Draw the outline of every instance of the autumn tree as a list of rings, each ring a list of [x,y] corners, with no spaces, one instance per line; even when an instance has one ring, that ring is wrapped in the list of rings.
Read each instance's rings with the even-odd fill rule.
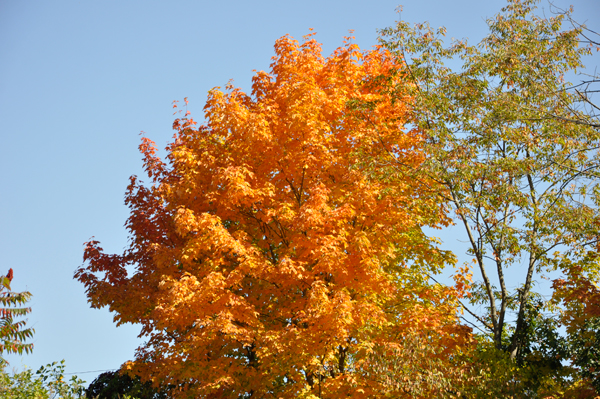
[[[573,365],[578,368],[578,380],[574,390],[578,392],[592,391],[588,394],[581,397],[596,397],[600,390],[600,264],[597,251],[588,251],[585,256],[575,261],[566,260],[560,264],[564,272],[564,277],[553,280],[554,293],[553,302],[562,305],[564,310],[561,314],[560,319],[567,331],[567,348]]]
[[[600,137],[592,116],[577,105],[583,100],[570,87],[568,80],[582,65],[582,57],[589,53],[589,48],[578,46],[583,27],[565,28],[563,23],[569,12],[546,18],[535,15],[535,0],[509,0],[503,11],[488,21],[489,33],[477,46],[457,41],[447,47],[441,42],[446,30],[433,31],[426,23],[411,27],[405,21],[382,31],[382,44],[406,65],[395,73],[403,84],[390,83],[388,91],[400,99],[410,97],[411,121],[423,135],[428,159],[418,167],[445,188],[440,193],[452,209],[453,218],[468,245],[467,253],[479,279],[472,285],[470,301],[461,301],[470,321],[500,350],[505,352],[522,368],[535,363],[535,359],[557,352],[541,350],[552,344],[553,334],[538,334],[539,342],[532,342],[538,315],[554,311],[538,292],[539,283],[566,264],[566,260],[576,260],[595,247],[598,239],[598,149]],[[562,389],[553,383],[560,380],[554,370],[548,370],[550,377],[545,380],[527,380],[512,376],[511,383],[521,381],[521,389],[531,393],[538,388],[551,392]],[[389,156],[387,165],[402,172],[411,168]],[[451,60],[461,66],[455,69],[447,66]],[[501,394],[507,397],[519,394],[515,390]],[[364,119],[370,120],[369,112],[364,112]],[[549,328],[553,324],[549,321],[542,324]],[[532,313],[540,301],[542,307]],[[555,364],[548,357],[546,364]],[[541,374],[541,368],[531,374]]]
[[[26,353],[31,353],[34,344],[24,342],[28,339],[32,337],[34,330],[31,328],[25,328],[26,322],[23,320],[15,321],[16,318],[27,315],[32,309],[28,307],[22,307],[31,297],[30,292],[12,292],[10,286],[14,274],[12,267],[8,272],[6,276],[0,276],[0,317],[0,370],[8,363],[2,356],[5,353],[21,354]]]
[[[580,74],[580,81],[574,83],[568,88],[580,101],[580,109],[584,109],[585,118],[572,120],[573,123],[579,123],[588,125],[600,130],[600,103],[594,95],[599,92],[600,75],[594,68],[594,71],[587,70]],[[577,21],[569,13],[562,9],[558,8],[553,12],[563,14],[572,26],[576,27],[580,32],[578,39],[579,43],[583,44],[589,47],[592,52],[596,52],[600,51],[600,33]]]
[[[376,79],[403,66],[381,48],[362,53],[353,43],[337,49],[330,57],[322,57],[319,43],[309,37],[301,44],[286,36],[277,41],[270,72],[256,72],[250,96],[228,84],[225,91],[211,90],[205,108],[206,126],[198,127],[188,116],[175,120],[176,133],[165,162],[157,157],[154,144],[146,138],[140,147],[151,183],[147,186],[133,176],[125,198],[131,210],[127,225],[132,237],[124,254],[104,254],[97,241],[87,243],[83,264],[75,275],[85,285],[91,307],[109,306],[117,323],[139,323],[146,342],[124,368],[152,381],[177,387],[172,393],[177,397],[233,398],[252,397],[373,397],[394,391],[396,397],[414,397],[414,381],[400,380],[394,388],[384,382],[385,374],[377,372],[377,359],[399,353],[407,339],[432,349],[427,354],[431,359],[451,359],[457,345],[466,343],[469,330],[456,324],[456,290],[430,283],[426,278],[454,260],[422,232],[422,226],[443,226],[448,222],[433,180],[389,170],[374,180],[366,171],[365,159],[386,159],[391,154],[395,162],[416,170],[425,160],[423,146],[427,137],[407,125],[410,97],[395,102]],[[351,110],[347,104],[360,100],[371,103],[369,122]],[[423,392],[443,391],[442,377],[434,373],[435,380],[418,385]],[[421,378],[415,362],[415,371],[405,375]],[[393,82],[403,86],[400,76]],[[414,352],[403,355],[419,358]]]

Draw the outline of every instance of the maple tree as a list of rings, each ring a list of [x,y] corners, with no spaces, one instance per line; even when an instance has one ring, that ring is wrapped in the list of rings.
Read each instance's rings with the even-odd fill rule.
[[[389,84],[389,92],[410,100],[412,121],[426,137],[424,149],[430,156],[419,168],[445,188],[439,192],[453,209],[455,222],[463,231],[470,259],[465,266],[476,270],[479,278],[471,287],[469,300],[460,300],[471,322],[501,352],[508,354],[508,362],[525,374],[508,376],[510,388],[497,394],[507,397],[538,394],[554,395],[570,383],[568,372],[557,359],[564,359],[556,329],[560,310],[551,301],[543,301],[536,285],[582,257],[596,245],[598,236],[598,148],[600,139],[595,117],[578,106],[587,100],[570,89],[569,76],[583,66],[582,57],[590,53],[590,48],[578,45],[583,26],[563,27],[568,11],[546,19],[535,15],[535,1],[510,0],[503,11],[488,21],[489,33],[476,47],[459,40],[446,48],[441,40],[446,30],[433,31],[426,23],[411,27],[405,21],[382,31],[382,44],[407,66],[397,72],[404,77],[402,85]],[[407,166],[390,159],[387,165],[404,171]],[[458,70],[445,66],[450,60],[462,62]]]
[[[577,391],[593,391],[589,395],[581,397],[597,397],[596,393],[600,392],[600,293],[599,285],[600,281],[600,265],[597,251],[591,250],[575,262],[567,259],[560,265],[566,276],[553,280],[554,293],[552,302],[563,305],[564,309],[560,317],[561,322],[566,328],[568,353],[574,365],[579,368],[579,378]]]
[[[378,78],[403,67],[384,49],[362,52],[350,42],[323,58],[319,44],[308,36],[302,44],[286,36],[276,42],[271,72],[256,72],[250,96],[231,85],[210,91],[205,108],[207,125],[199,127],[187,115],[174,121],[175,139],[168,147],[167,163],[157,157],[154,143],[145,137],[140,147],[152,185],[146,185],[133,176],[125,198],[132,212],[126,224],[131,234],[130,244],[123,254],[105,254],[97,241],[87,243],[84,261],[74,276],[85,285],[91,307],[109,306],[117,323],[139,323],[148,342],[137,350],[136,359],[124,366],[144,379],[176,387],[171,393],[176,397],[373,397],[385,391],[398,397],[412,397],[416,391],[432,392],[446,389],[440,375],[431,372],[432,380],[417,386],[405,376],[424,378],[418,366],[413,371],[391,370],[387,377],[378,370],[381,358],[437,360],[445,367],[469,340],[469,329],[457,324],[455,298],[462,290],[429,283],[428,277],[455,259],[421,231],[423,226],[443,226],[449,222],[432,180],[387,169],[374,179],[363,161],[390,157],[416,171],[425,159],[423,134],[407,126],[410,97],[399,102],[385,91]],[[368,122],[347,105],[353,102],[368,103],[370,118]],[[409,339],[420,344],[415,348],[434,348],[419,358],[418,353],[400,350]],[[385,379],[404,375],[404,383],[388,384]],[[401,86],[401,78],[390,78]]]
[[[28,307],[22,307],[31,297],[30,292],[21,292],[19,293],[11,291],[10,284],[14,276],[13,268],[10,268],[6,276],[0,276],[0,317],[0,369],[6,366],[7,362],[2,356],[3,353],[12,353],[16,354],[31,353],[34,344],[28,344],[23,341],[32,337],[34,330],[31,328],[25,328],[25,320],[15,321],[15,318],[27,315],[32,309]]]

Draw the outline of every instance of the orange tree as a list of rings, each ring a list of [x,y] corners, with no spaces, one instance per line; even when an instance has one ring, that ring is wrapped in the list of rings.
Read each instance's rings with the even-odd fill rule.
[[[148,380],[176,387],[171,391],[175,397],[374,397],[386,392],[410,396],[418,392],[445,391],[443,376],[427,372],[432,381],[417,376],[423,371],[415,362],[411,370],[391,367],[386,357],[414,356],[419,347],[430,348],[427,359],[452,359],[451,350],[469,335],[456,322],[454,297],[459,291],[427,283],[427,276],[454,260],[421,232],[422,226],[437,226],[448,221],[430,180],[381,174],[375,180],[361,160],[390,156],[415,170],[424,159],[422,134],[403,125],[409,99],[394,101],[381,89],[377,78],[401,67],[381,48],[363,53],[350,43],[324,58],[318,43],[308,37],[302,45],[286,36],[276,42],[271,72],[256,72],[250,96],[228,84],[227,91],[211,90],[205,108],[207,126],[196,128],[196,122],[186,116],[175,121],[176,134],[165,163],[157,157],[153,142],[145,138],[140,146],[152,185],[145,185],[133,176],[125,198],[132,211],[127,226],[131,234],[130,246],[120,255],[104,254],[97,241],[89,242],[76,278],[84,284],[92,307],[109,306],[117,323],[139,323],[148,342],[138,349],[135,360],[124,367]],[[355,115],[346,104],[358,100],[369,105],[370,121]],[[417,386],[395,381],[399,375],[424,382]],[[409,337],[419,345],[408,353],[400,350]]]

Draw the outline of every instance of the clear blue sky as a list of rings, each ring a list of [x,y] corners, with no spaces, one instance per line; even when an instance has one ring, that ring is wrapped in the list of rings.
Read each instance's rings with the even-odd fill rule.
[[[115,327],[109,311],[89,309],[82,285],[72,279],[75,269],[82,263],[83,243],[95,235],[107,252],[120,252],[126,246],[127,234],[123,226],[129,212],[122,202],[130,174],[143,175],[137,148],[142,130],[162,148],[172,136],[172,101],[189,97],[191,114],[200,121],[207,91],[215,86],[224,86],[231,78],[236,85],[248,90],[253,69],[268,69],[275,40],[285,34],[300,38],[314,28],[326,54],[333,52],[352,28],[358,46],[367,49],[377,43],[377,30],[392,25],[399,15],[394,12],[400,0],[213,1],[154,1],[128,0],[80,1],[0,0],[0,130],[3,152],[0,162],[0,274],[14,268],[13,290],[29,290],[33,295],[29,325],[35,328],[33,355],[8,357],[12,367],[22,368],[24,364],[34,369],[52,361],[66,359],[67,370],[90,382],[99,373],[90,371],[115,369],[133,356],[138,343],[138,326]],[[401,19],[412,22],[429,21],[433,27],[447,26],[448,37],[468,38],[474,43],[486,34],[485,18],[495,15],[506,2],[498,0],[405,0]],[[574,3],[576,18],[598,31],[600,27],[600,0],[555,0],[555,4],[565,8]]]

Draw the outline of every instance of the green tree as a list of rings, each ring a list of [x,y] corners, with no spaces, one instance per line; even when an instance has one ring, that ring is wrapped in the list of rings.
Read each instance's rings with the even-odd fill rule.
[[[54,362],[40,368],[37,372],[33,373],[31,369],[27,369],[21,372],[10,374],[4,370],[0,370],[0,398],[5,399],[75,399],[83,397],[84,389],[83,387],[84,381],[73,375],[70,380],[66,382],[64,372],[65,368],[64,359],[60,362]]]
[[[121,399],[127,396],[139,399],[163,399],[168,397],[166,393],[162,390],[153,389],[151,382],[142,383],[139,377],[132,377],[117,371],[101,373],[95,380],[91,382],[85,392],[87,399]]]
[[[566,277],[553,280],[553,301],[562,305],[564,309],[560,319],[567,332],[567,343],[568,355],[572,362],[573,366],[577,368],[579,376],[579,390],[600,392],[600,265],[598,253],[590,250],[585,256],[575,262],[564,261],[561,265]]]
[[[535,15],[535,0],[509,0],[503,11],[488,21],[489,33],[476,47],[460,41],[445,47],[442,40],[446,30],[433,31],[426,23],[412,27],[403,21],[381,32],[381,43],[407,66],[396,72],[414,85],[388,86],[398,99],[410,98],[414,125],[427,137],[428,159],[415,171],[389,157],[387,163],[375,163],[378,168],[392,167],[405,173],[420,173],[437,181],[440,192],[454,212],[456,224],[461,227],[468,245],[467,252],[480,278],[472,285],[470,300],[462,303],[472,323],[491,341],[496,349],[507,353],[511,361],[529,361],[533,355],[564,356],[559,347],[546,348],[556,337],[556,313],[539,316],[552,310],[546,303],[537,303],[536,285],[567,260],[580,258],[595,245],[600,234],[597,209],[600,197],[597,181],[599,135],[593,115],[579,107],[585,99],[572,90],[567,78],[583,66],[582,57],[590,53],[590,48],[578,46],[583,27],[565,28],[563,22],[570,17],[569,11],[549,18]],[[561,363],[538,359],[538,363],[553,367],[539,368],[555,378]],[[369,103],[354,107],[368,117]],[[458,71],[447,66],[449,61],[462,63]],[[509,274],[520,277],[516,285],[506,279]]]
[[[32,297],[29,292],[14,293],[10,289],[10,284],[13,278],[13,269],[11,268],[6,276],[0,276],[0,369],[7,364],[6,360],[2,357],[2,353],[14,353],[18,354],[31,353],[33,348],[33,344],[24,343],[25,340],[32,337],[34,332],[33,328],[25,328],[25,320],[15,321],[15,318],[24,316],[31,311],[31,307],[21,307]]]

